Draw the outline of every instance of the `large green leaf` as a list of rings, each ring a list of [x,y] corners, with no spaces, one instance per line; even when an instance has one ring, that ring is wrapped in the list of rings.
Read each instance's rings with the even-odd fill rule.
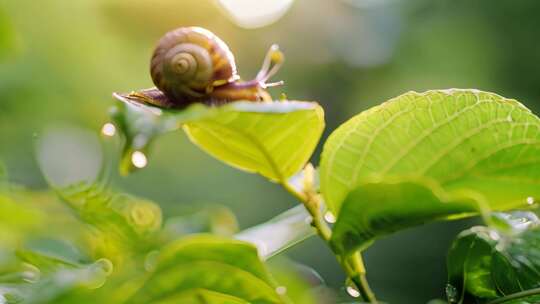
[[[274,283],[265,267],[259,259],[256,248],[249,243],[208,235],[198,235],[178,240],[170,244],[161,251],[154,270],[142,288],[130,299],[129,303],[178,303],[179,299],[188,303],[196,303],[197,298],[205,300],[201,303],[287,303],[287,300],[276,292]]]
[[[453,89],[421,93],[409,92],[371,109],[361,113],[339,127],[329,138],[324,147],[320,169],[321,190],[329,209],[338,215],[334,239],[349,243],[344,247],[364,246],[377,236],[432,220],[459,217],[472,212],[474,208],[500,210],[518,207],[540,198],[540,119],[517,101],[481,91]],[[376,195],[373,186],[383,191],[389,187],[399,187],[400,195],[381,193]],[[467,199],[468,204],[443,204],[447,198],[461,198]],[[416,187],[391,185],[397,183],[417,183],[418,179],[423,181]],[[351,238],[355,238],[357,243],[351,244]],[[425,188],[418,194],[418,187]],[[357,227],[355,222],[361,223],[362,227]]]
[[[150,118],[138,119],[146,121],[134,127],[130,122],[135,116],[120,119],[117,115],[114,121],[123,121],[125,126],[132,125],[129,129],[121,126],[120,130],[131,130],[125,134],[128,143],[133,143],[137,134],[142,134],[146,142],[151,142],[152,138],[166,131],[182,126],[192,142],[214,157],[234,167],[250,172],[256,172],[274,181],[284,181],[302,168],[308,160],[316,146],[324,128],[323,110],[317,103],[296,101],[254,102],[240,101],[218,106],[208,106],[201,104],[194,104],[183,110],[160,109],[139,103],[125,95],[116,94],[115,97],[122,101],[129,107],[137,108],[140,115],[153,115],[154,119]],[[131,147],[123,149],[129,152]]]

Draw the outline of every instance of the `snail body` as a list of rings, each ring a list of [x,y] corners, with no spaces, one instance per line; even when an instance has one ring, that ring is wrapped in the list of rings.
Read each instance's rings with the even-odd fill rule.
[[[254,79],[249,81],[242,81],[238,75],[234,56],[227,45],[218,37],[209,31],[199,27],[181,27],[167,33],[160,39],[152,55],[150,65],[150,73],[156,88],[131,93],[125,97],[162,107],[173,108],[182,108],[192,103],[199,102],[210,104],[220,104],[238,100],[249,100],[253,101],[272,100],[265,88],[281,83],[267,84],[266,81],[277,72],[283,60],[283,55],[275,45],[270,48],[260,71]]]

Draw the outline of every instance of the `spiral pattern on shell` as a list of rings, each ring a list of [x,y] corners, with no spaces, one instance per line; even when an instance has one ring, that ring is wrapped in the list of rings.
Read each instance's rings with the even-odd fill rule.
[[[232,53],[224,42],[212,33],[202,28],[196,27],[182,27],[169,32],[160,39],[151,59],[151,76],[156,87],[172,100],[178,103],[186,103],[204,97],[208,89],[216,85],[222,85],[238,79],[234,57]]]

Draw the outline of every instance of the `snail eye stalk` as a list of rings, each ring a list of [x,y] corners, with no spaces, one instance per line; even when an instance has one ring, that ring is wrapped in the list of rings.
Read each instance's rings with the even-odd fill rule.
[[[266,82],[277,73],[283,64],[284,60],[284,55],[279,48],[279,47],[276,43],[270,47],[264,59],[262,66],[255,79],[261,84],[261,87],[266,88],[282,85],[285,83],[282,81],[275,82],[266,84]]]

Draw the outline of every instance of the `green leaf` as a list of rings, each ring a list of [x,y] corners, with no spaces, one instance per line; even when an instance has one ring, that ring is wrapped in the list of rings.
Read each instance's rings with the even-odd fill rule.
[[[207,235],[198,235],[178,240],[170,244],[160,252],[155,269],[143,286],[128,302],[133,304],[138,303],[178,303],[178,298],[188,303],[195,303],[202,296],[206,303],[288,303],[275,290],[275,285],[266,268],[259,259],[256,248],[248,243]]]
[[[235,236],[235,238],[255,244],[259,250],[259,254],[263,259],[267,259],[300,242],[314,235],[315,231],[309,222],[311,217],[302,204],[286,211],[274,218],[266,222],[242,231]]]
[[[475,227],[461,233],[453,243],[449,251],[447,261],[449,287],[446,289],[455,288],[458,292],[454,295],[449,294],[449,303],[463,303],[472,294],[478,297],[485,298],[496,298],[498,295],[496,287],[491,278],[492,249],[495,242],[489,234],[494,232],[486,227]]]
[[[451,196],[444,192],[434,184],[420,179],[415,180],[403,181],[399,180],[384,182],[376,181],[365,184],[351,192],[343,204],[342,211],[333,229],[331,244],[340,252],[350,252],[359,248],[364,249],[371,244],[374,238],[384,235],[412,226],[422,224],[433,219],[445,219],[450,213],[457,217],[463,217],[477,211],[477,203],[473,197],[468,197],[465,193]]]
[[[378,236],[433,220],[459,217],[477,210],[504,210],[526,205],[540,197],[540,119],[517,101],[481,91],[452,89],[441,91],[430,91],[423,93],[410,92],[357,115],[333,132],[324,146],[320,168],[321,190],[328,207],[338,218],[336,228],[342,226],[341,232],[333,237],[347,242],[346,248],[362,247]],[[362,195],[375,192],[369,189],[358,189],[376,187],[375,183],[382,183],[382,190],[396,183],[418,182],[426,190],[415,200],[414,195],[419,190],[399,186],[401,195],[388,194],[394,199],[391,208],[383,206],[378,199],[388,200],[383,193],[369,198]],[[468,201],[461,207],[438,203],[429,192],[433,192],[443,202],[449,198]],[[363,217],[358,223],[371,223],[357,228],[355,221],[359,216]],[[340,221],[349,223],[351,229],[344,229]],[[348,230],[359,235],[344,237]],[[351,237],[356,239],[357,244],[351,244]],[[427,198],[432,200],[428,203],[420,201]],[[369,220],[367,213],[377,221]]]
[[[520,294],[533,295],[529,291],[540,287],[540,221],[533,213],[518,212],[511,214],[498,214],[499,218],[507,220],[507,226],[511,225],[515,228],[499,230],[495,228],[483,227],[474,227],[463,232],[456,238],[448,254],[447,264],[449,275],[449,284],[448,291],[450,303],[468,303],[476,299],[492,299],[493,303],[502,303],[503,297],[517,299]],[[501,226],[497,223],[496,227]]]
[[[106,281],[112,270],[111,264],[108,260],[102,259],[93,263],[80,265],[72,267],[63,267],[59,266],[56,271],[42,277],[38,277],[36,281],[24,284],[10,285],[4,292],[0,286],[0,297],[3,293],[9,297],[15,300],[7,303],[20,303],[16,301],[24,303],[36,304],[51,303],[80,303],[76,302],[61,301],[68,297],[77,293],[100,288]]]
[[[54,239],[34,239],[27,242],[24,247],[17,250],[16,253],[19,259],[38,268],[42,273],[53,271],[60,267],[74,268],[83,263],[87,262],[88,258],[83,256],[77,249],[76,247],[66,242]]]
[[[280,182],[284,181],[302,168],[310,157],[318,142],[324,128],[324,112],[318,104],[313,102],[291,101],[259,102],[240,101],[218,106],[208,106],[201,104],[194,104],[183,110],[160,109],[139,103],[123,95],[115,94],[116,98],[122,101],[129,107],[134,107],[147,111],[146,115],[153,115],[160,119],[154,119],[149,126],[141,126],[136,132],[126,133],[127,128],[121,127],[120,130],[127,134],[126,139],[136,134],[144,132],[145,128],[156,128],[160,131],[144,133],[149,134],[146,143],[164,131],[172,130],[181,125],[191,141],[214,157],[232,166],[245,171],[258,173],[274,181]],[[121,118],[128,123],[131,118]],[[156,127],[161,125],[166,125],[166,127]]]
[[[5,298],[8,303],[27,303],[31,304],[46,303],[87,303],[83,301],[64,301],[80,293],[96,289],[104,285],[107,279],[113,270],[112,263],[106,259],[99,259],[91,262],[67,242],[50,239],[36,239],[29,243],[23,248],[17,250],[16,255],[20,263],[21,267],[13,267],[16,263],[11,260],[11,272],[3,273],[0,269],[0,299]],[[82,299],[77,296],[71,299]]]
[[[261,103],[238,102],[224,108],[215,115],[207,118],[185,124],[184,129],[192,141],[208,153],[230,165],[251,172],[256,172],[274,181],[283,181],[292,176],[303,167],[310,157],[318,142],[324,127],[323,110],[315,103],[291,101],[285,102]]]
[[[119,170],[122,175],[126,175],[137,169],[133,162],[133,153],[138,152],[147,155],[154,140],[160,135],[178,129],[177,120],[173,117],[162,118],[161,112],[152,111],[145,107],[140,107],[125,103],[121,103],[110,110],[110,114],[114,128],[113,130],[109,124],[104,125],[102,132],[104,135],[113,136],[117,128],[122,138],[122,155]]]
[[[81,220],[94,226],[103,232],[108,236],[116,239],[135,248],[145,248],[151,240],[151,238],[161,227],[162,216],[160,207],[156,204],[150,201],[137,198],[124,194],[119,194],[113,193],[100,184],[90,184],[82,183],[61,189],[57,189],[59,196],[74,210],[76,214]]]
[[[536,227],[526,231],[516,237],[504,240],[504,242],[500,241],[495,253],[493,265],[493,276],[495,283],[501,294],[506,295],[529,289],[540,287],[540,228]]]
[[[316,271],[309,267],[291,260],[283,255],[267,261],[270,271],[280,286],[276,288],[276,290],[288,296],[294,304],[330,303],[330,299],[320,300],[320,296],[313,291],[326,288],[324,281]]]
[[[224,236],[231,236],[238,231],[238,224],[235,215],[226,207],[218,205],[211,205],[203,208],[197,207],[196,211],[187,212],[183,215],[170,218],[165,222],[162,232],[165,238],[165,239],[172,240],[191,234],[200,233],[206,233]]]

